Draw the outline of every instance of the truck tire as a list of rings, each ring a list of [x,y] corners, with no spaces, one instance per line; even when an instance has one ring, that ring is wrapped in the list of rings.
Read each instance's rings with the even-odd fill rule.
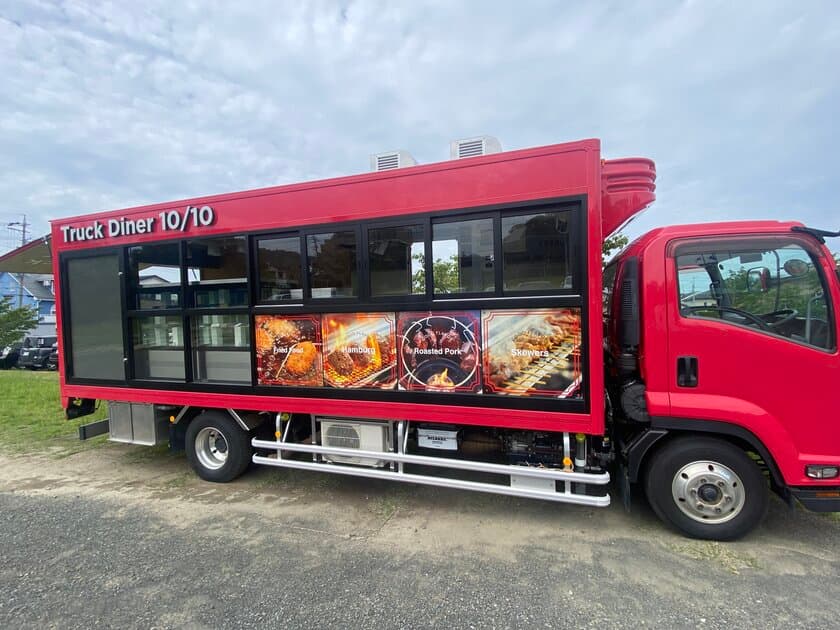
[[[646,495],[652,508],[659,518],[690,537],[726,541],[742,537],[760,523],[766,514],[769,499],[768,484],[761,470],[741,449],[726,441],[709,437],[680,437],[666,444],[654,453],[647,469],[645,484]]]
[[[218,483],[230,482],[240,476],[247,468],[251,460],[252,451],[249,436],[228,414],[216,411],[206,411],[195,418],[187,428],[185,436],[185,448],[188,461],[198,476],[205,480]]]

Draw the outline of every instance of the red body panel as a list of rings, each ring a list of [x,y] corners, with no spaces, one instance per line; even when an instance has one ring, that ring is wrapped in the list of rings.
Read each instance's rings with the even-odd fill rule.
[[[791,485],[836,485],[836,479],[818,481],[805,477],[805,465],[810,464],[840,465],[840,354],[821,350],[749,329],[707,319],[693,319],[680,316],[675,261],[668,256],[669,247],[682,238],[701,237],[782,234],[792,238],[791,229],[796,223],[762,222],[741,222],[672,227],[652,231],[629,246],[623,255],[639,257],[641,266],[643,323],[643,366],[649,412],[653,416],[717,421],[736,425],[750,431],[769,450],[786,482]],[[699,386],[695,388],[678,387],[676,380],[677,356],[697,356],[700,368]],[[831,254],[823,245],[821,262],[834,305],[840,304],[840,289]],[[813,238],[803,235],[796,239],[813,249],[820,247]],[[838,327],[836,308],[833,326]]]
[[[601,434],[604,430],[601,244],[606,237],[654,200],[655,167],[650,160],[639,158],[602,162],[598,140],[583,141],[397,170],[154,205],[55,221],[52,225],[53,253],[143,242],[293,228],[333,222],[404,216],[414,213],[464,209],[562,197],[584,198],[586,215],[585,272],[588,288],[587,316],[588,344],[589,414],[495,408],[490,397],[476,406],[351,400],[268,394],[228,393],[68,384],[63,361],[59,363],[62,399],[83,398],[437,422]],[[650,415],[727,423],[750,431],[768,450],[788,485],[836,485],[836,480],[815,481],[804,476],[807,464],[840,464],[840,355],[710,320],[695,320],[680,316],[677,273],[668,247],[680,239],[729,235],[790,234],[793,223],[741,222],[672,227],[653,230],[633,243],[621,255],[638,257],[641,282],[640,301],[642,326],[639,363]],[[90,226],[116,218],[156,218],[161,211],[188,206],[212,205],[218,220],[199,231],[193,228],[64,243],[61,228]],[[688,354],[699,357],[703,384],[691,390],[676,385],[676,357]],[[834,310],[835,339],[839,339],[840,284],[827,249],[822,246],[822,261]],[[57,295],[57,326],[62,331],[61,295]],[[54,273],[59,277],[59,255],[52,256]],[[815,248],[817,242],[804,234],[798,238]],[[64,357],[63,334],[58,339]]]
[[[602,203],[607,205],[612,222],[624,222],[651,200],[654,172],[650,160],[628,160],[614,169],[614,175],[636,170],[642,161],[649,177],[641,183],[646,193],[643,205],[632,182],[602,199],[602,164],[599,140],[583,141],[376,173],[140,207],[58,220],[52,223],[52,240],[56,254],[66,251],[181,238],[292,228],[332,222],[403,216],[411,213],[468,208],[551,198],[576,196],[585,197],[587,214],[586,271],[589,287],[588,317],[589,351],[590,413],[565,413],[493,408],[490,399],[484,407],[356,401],[282,396],[208,393],[68,384],[61,364],[61,398],[86,398],[329,414],[364,417],[421,420],[600,434],[604,431],[603,372],[601,312],[601,279]],[[122,217],[134,219],[157,218],[160,211],[187,206],[213,205],[216,223],[200,230],[168,231],[63,243],[62,227],[82,228]],[[53,256],[54,274],[59,275],[59,255]],[[57,307],[57,325],[62,331],[62,311]]]

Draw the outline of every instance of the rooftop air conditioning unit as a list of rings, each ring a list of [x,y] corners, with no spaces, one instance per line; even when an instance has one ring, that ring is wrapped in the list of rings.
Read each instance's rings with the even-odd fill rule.
[[[499,140],[491,136],[480,136],[471,138],[452,141],[450,144],[450,153],[451,159],[459,159],[484,155],[501,152],[502,148]]]
[[[395,169],[409,166],[413,166],[417,164],[416,160],[406,151],[398,150],[371,155],[371,170],[376,172]]]
[[[321,442],[323,446],[367,451],[388,452],[389,427],[387,424],[370,422],[351,422],[321,419]],[[388,461],[368,458],[339,455],[324,455],[324,459],[330,462],[375,467],[382,467],[387,465]]]

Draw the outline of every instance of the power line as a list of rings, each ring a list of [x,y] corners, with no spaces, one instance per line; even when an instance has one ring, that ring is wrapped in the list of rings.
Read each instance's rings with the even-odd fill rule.
[[[22,221],[14,221],[6,223],[6,228],[11,232],[20,232],[20,246],[27,244],[27,231],[30,224],[28,223],[26,214],[22,214]],[[18,273],[18,308],[23,307],[24,279],[24,273]]]

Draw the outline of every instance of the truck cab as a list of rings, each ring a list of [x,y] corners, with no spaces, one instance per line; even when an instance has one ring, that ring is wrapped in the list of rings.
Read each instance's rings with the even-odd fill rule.
[[[835,260],[823,242],[824,233],[792,222],[742,222],[670,227],[654,230],[635,241],[605,270],[605,315],[609,394],[615,403],[614,426],[628,482],[642,482],[656,514],[684,531],[702,537],[735,538],[760,521],[767,506],[767,485],[790,503],[796,498],[807,508],[819,511],[840,511],[840,388],[837,315],[840,304],[840,284]]]

